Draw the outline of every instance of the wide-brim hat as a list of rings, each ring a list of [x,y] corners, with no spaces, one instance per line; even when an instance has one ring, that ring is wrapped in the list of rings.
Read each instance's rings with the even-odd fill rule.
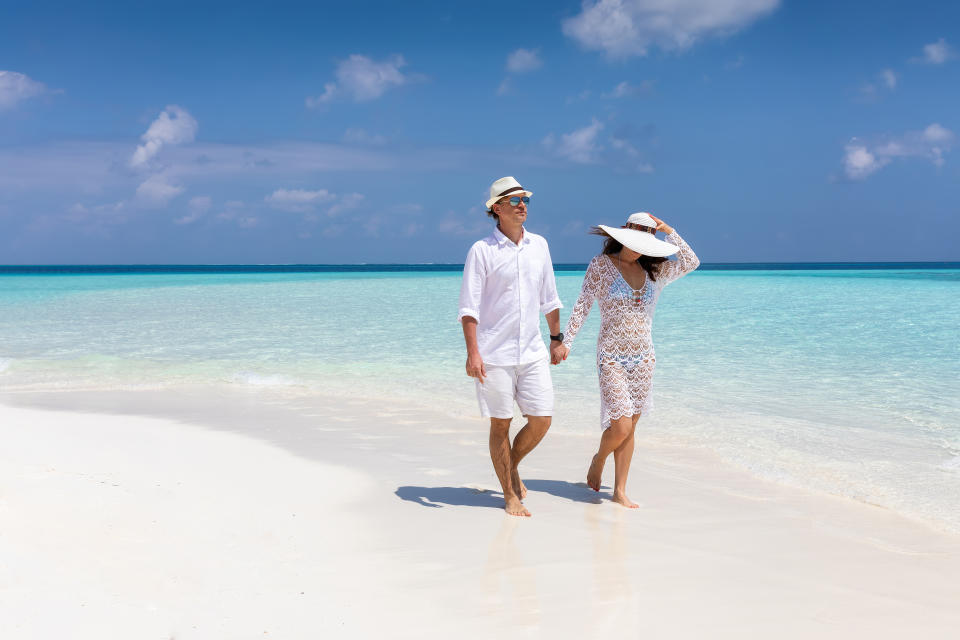
[[[629,249],[643,255],[654,257],[666,257],[674,254],[678,251],[679,247],[656,238],[655,233],[657,224],[649,214],[644,212],[632,213],[624,227],[619,228],[603,225],[597,225],[603,232],[616,240]]]
[[[489,198],[486,202],[486,208],[489,210],[494,203],[505,196],[510,195],[519,195],[532,196],[532,192],[524,189],[515,178],[511,176],[507,176],[497,180],[490,186]]]

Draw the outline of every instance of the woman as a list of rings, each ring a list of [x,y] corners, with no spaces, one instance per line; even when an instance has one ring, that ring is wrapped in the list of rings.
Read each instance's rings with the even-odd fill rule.
[[[601,324],[597,348],[597,360],[601,397],[601,423],[604,429],[598,452],[593,457],[587,475],[587,485],[599,492],[605,460],[613,452],[615,465],[613,501],[630,508],[638,508],[626,495],[626,483],[634,448],[634,433],[638,419],[652,408],[651,388],[655,362],[651,330],[656,303],[663,287],[698,267],[699,261],[693,251],[669,225],[647,213],[634,213],[620,229],[599,225],[591,232],[607,238],[601,254],[592,259],[588,267],[580,294],[566,326],[562,343],[556,347],[555,360],[566,359],[574,339],[597,299],[601,313]],[[656,230],[667,234],[666,243],[655,237]],[[678,259],[670,262],[666,257],[675,253]]]

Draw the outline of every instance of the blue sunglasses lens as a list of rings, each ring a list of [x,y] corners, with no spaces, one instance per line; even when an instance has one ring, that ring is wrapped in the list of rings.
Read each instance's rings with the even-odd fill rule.
[[[509,203],[513,206],[518,206],[521,201],[525,204],[529,204],[531,197],[525,196],[523,197],[513,197],[509,198]]]

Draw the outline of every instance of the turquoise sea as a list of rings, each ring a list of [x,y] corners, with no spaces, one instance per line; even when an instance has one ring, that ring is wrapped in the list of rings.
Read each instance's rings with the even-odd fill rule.
[[[960,527],[960,264],[936,265],[708,265],[665,289],[653,327],[658,359],[652,416],[641,422],[642,440],[707,448],[758,476],[879,505],[953,532]],[[465,354],[456,315],[460,276],[455,267],[277,267],[0,268],[0,391],[158,388],[188,384],[253,386],[275,395],[330,394],[368,397],[378,402],[412,401],[455,415],[477,414],[472,381],[463,374]],[[553,369],[558,401],[553,429],[598,436],[599,404],[593,355],[600,314],[594,309],[567,362]],[[567,315],[579,291],[583,266],[558,267],[558,285]]]

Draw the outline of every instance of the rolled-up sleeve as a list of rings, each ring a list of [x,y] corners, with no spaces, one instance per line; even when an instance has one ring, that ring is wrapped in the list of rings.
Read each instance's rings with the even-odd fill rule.
[[[544,251],[546,255],[542,285],[540,291],[540,310],[543,315],[547,314],[554,310],[559,309],[563,307],[558,294],[552,262],[552,258],[545,242],[544,245]]]
[[[478,247],[474,245],[468,253],[465,262],[459,302],[458,323],[466,316],[472,317],[478,321],[480,320],[479,311],[483,283],[485,275],[483,265]]]

